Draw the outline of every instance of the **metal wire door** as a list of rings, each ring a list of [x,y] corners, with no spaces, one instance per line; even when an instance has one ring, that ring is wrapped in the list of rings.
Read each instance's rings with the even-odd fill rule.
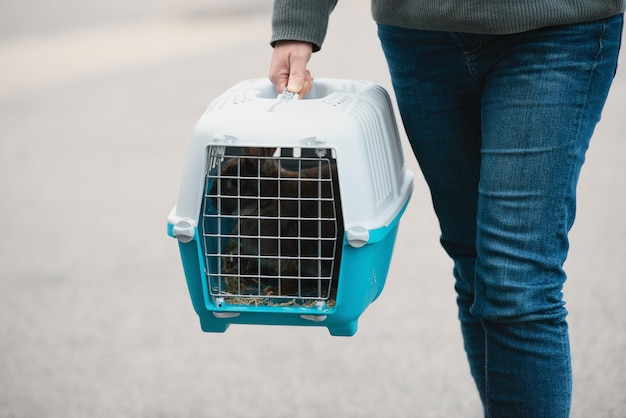
[[[340,199],[335,157],[332,149],[288,148],[243,148],[210,146],[208,150],[201,228],[206,274],[210,295],[219,303],[254,305],[293,305],[308,306],[321,303],[329,305],[334,303],[343,236]]]

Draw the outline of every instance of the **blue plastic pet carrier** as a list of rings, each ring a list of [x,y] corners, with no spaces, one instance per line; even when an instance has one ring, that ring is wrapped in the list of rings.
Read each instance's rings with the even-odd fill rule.
[[[205,332],[224,332],[230,324],[325,326],[332,335],[351,336],[356,332],[359,316],[380,294],[385,283],[400,219],[408,203],[413,187],[413,173],[406,169],[398,132],[388,94],[381,86],[365,81],[326,79],[316,80],[312,90],[303,100],[288,92],[277,96],[269,80],[259,79],[239,83],[214,100],[197,123],[185,166],[177,204],[168,217],[168,234],[178,240],[183,267],[193,305]]]

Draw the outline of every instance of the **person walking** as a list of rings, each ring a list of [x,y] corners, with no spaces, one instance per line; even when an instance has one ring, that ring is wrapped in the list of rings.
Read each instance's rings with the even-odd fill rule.
[[[568,327],[562,291],[567,276],[563,269],[568,250],[568,233],[575,219],[576,187],[587,150],[615,74],[622,33],[624,0],[594,0],[478,1],[372,0],[371,9],[388,67],[404,129],[430,191],[441,232],[440,243],[452,260],[459,319],[470,369],[487,417],[569,417],[571,401],[572,377]],[[322,48],[330,16],[338,0],[275,0],[272,21],[272,54],[269,77],[279,93],[285,89],[306,96],[314,79],[306,67],[313,54]]]

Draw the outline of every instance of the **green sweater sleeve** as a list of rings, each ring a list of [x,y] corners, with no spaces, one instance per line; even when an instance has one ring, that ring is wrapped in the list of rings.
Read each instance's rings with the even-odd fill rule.
[[[271,43],[273,47],[278,40],[293,40],[309,42],[313,44],[313,52],[318,51],[321,47],[325,37],[328,25],[329,17],[338,0],[275,0],[272,21],[272,34]]]

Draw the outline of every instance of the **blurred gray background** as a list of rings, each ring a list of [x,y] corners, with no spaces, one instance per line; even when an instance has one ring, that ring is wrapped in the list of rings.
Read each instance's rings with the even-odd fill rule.
[[[456,314],[451,265],[438,244],[438,232],[429,197],[412,155],[406,150],[407,165],[416,173],[415,193],[402,221],[386,289],[362,316],[355,337],[331,337],[325,328],[233,326],[224,334],[203,334],[191,305],[175,241],[166,235],[166,217],[176,202],[180,177],[193,125],[210,100],[241,79],[266,77],[271,51],[269,47],[271,0],[151,0],[79,1],[3,0],[0,4],[0,216],[2,220],[0,252],[0,417],[371,417],[480,417],[481,410],[465,359]],[[571,234],[569,280],[565,290],[570,316],[575,387],[572,417],[625,417],[626,406],[626,313],[623,305],[626,277],[625,133],[626,72],[619,72],[582,173],[577,222]],[[327,42],[309,66],[315,76],[367,79],[391,88],[367,4],[364,0],[341,0],[333,16]]]

